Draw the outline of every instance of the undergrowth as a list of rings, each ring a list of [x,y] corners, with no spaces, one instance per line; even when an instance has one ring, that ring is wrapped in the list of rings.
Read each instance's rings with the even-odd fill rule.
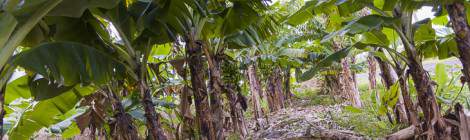
[[[344,107],[341,113],[336,116],[332,117],[335,122],[339,125],[354,131],[355,132],[370,138],[382,138],[386,136],[403,128],[403,125],[389,122],[385,115],[379,115],[377,108],[375,106],[375,96],[373,96],[369,90],[367,82],[363,84],[359,84],[358,88],[361,95],[361,100],[363,104],[363,108],[356,108],[349,106]],[[383,85],[377,83],[377,88],[376,90],[380,93],[385,91]]]
[[[307,100],[310,102],[306,105],[308,106],[325,105],[333,105],[341,102],[330,95],[323,95],[318,93],[321,91],[314,89],[309,89],[301,92],[294,93],[296,97],[302,100]]]

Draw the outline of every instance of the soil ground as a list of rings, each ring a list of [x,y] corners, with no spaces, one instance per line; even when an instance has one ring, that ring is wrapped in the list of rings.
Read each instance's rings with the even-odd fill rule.
[[[331,133],[337,133],[343,135],[350,135],[354,139],[361,138],[361,136],[345,128],[340,127],[332,118],[332,116],[340,113],[344,104],[324,105],[309,105],[310,100],[297,99],[288,107],[279,111],[268,114],[268,118],[267,124],[264,128],[257,130],[255,123],[255,120],[251,119],[248,124],[249,132],[249,139],[266,139],[270,140],[283,139],[324,139],[330,136],[325,136]],[[262,120],[266,123],[265,119]]]

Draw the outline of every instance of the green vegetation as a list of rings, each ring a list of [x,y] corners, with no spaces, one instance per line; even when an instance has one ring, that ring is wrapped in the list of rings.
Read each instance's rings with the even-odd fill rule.
[[[114,0],[0,0],[0,113],[0,140],[5,136],[14,140],[43,139],[149,139],[153,140],[182,139],[278,139],[315,138],[331,139],[331,135],[320,133],[325,128],[339,139],[358,137],[357,133],[373,138],[408,139],[469,139],[470,127],[465,120],[470,103],[470,2],[465,0]],[[331,118],[343,127],[330,127],[322,117],[329,118],[324,112],[339,111],[339,105],[343,110]],[[429,18],[422,18],[423,9],[428,14]],[[343,129],[356,131],[352,133],[332,129]],[[413,131],[406,133],[395,133],[401,131]]]

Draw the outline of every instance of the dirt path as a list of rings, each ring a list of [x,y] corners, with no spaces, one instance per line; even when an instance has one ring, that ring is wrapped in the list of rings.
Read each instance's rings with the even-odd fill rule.
[[[307,106],[309,100],[299,100],[291,107],[269,114],[268,125],[264,129],[256,131],[254,124],[254,120],[250,120],[249,125],[249,139],[323,139],[326,137],[333,137],[327,135],[345,135],[350,138],[355,139],[359,139],[360,137],[352,132],[342,128],[338,125],[332,120],[331,116],[339,113],[343,105],[339,104],[326,106],[322,105],[312,106]]]

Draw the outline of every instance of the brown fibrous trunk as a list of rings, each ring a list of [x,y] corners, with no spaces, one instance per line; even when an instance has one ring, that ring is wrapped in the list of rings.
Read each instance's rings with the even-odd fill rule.
[[[466,83],[470,83],[470,27],[467,21],[467,19],[466,10],[470,9],[466,9],[463,2],[456,1],[448,5],[447,6],[447,10],[449,14],[451,24],[456,36],[455,38],[459,52],[459,58],[461,62],[463,67],[462,72],[464,76],[464,78],[463,78]],[[469,89],[470,88],[470,84],[468,84]]]
[[[247,74],[248,76],[251,94],[251,99],[253,107],[254,117],[255,121],[256,120],[257,129],[264,128],[263,117],[263,112],[261,107],[262,91],[259,79],[258,78],[256,68],[254,64],[248,66]]]
[[[115,112],[114,116],[116,119],[111,123],[110,124],[111,128],[111,132],[113,139],[128,140],[132,140],[138,138],[138,133],[136,128],[133,124],[132,117],[127,113],[126,112],[123,106],[119,97],[115,93],[110,90],[109,89],[108,95],[111,101],[112,107],[116,112]]]
[[[275,67],[273,71],[269,77],[268,76],[267,92],[267,96],[269,105],[271,112],[274,112],[284,108],[284,99],[285,99],[282,88],[282,81],[281,70],[279,67]]]
[[[155,109],[154,105],[152,101],[151,91],[147,86],[144,81],[141,81],[140,86],[140,91],[143,97],[142,99],[142,103],[144,108],[145,114],[145,116],[147,120],[147,128],[151,134],[153,140],[165,140],[167,139],[165,135],[163,130],[162,130],[160,122],[159,117],[156,112]]]
[[[195,105],[196,111],[196,117],[199,125],[199,129],[202,139],[215,139],[216,135],[215,131],[212,125],[212,121],[213,119],[211,115],[211,110],[209,106],[209,100],[207,90],[206,83],[204,79],[205,72],[203,62],[204,62],[201,55],[202,54],[201,45],[203,43],[198,43],[194,40],[191,39],[187,41],[187,48],[186,48],[190,73],[192,89],[194,96]]]

